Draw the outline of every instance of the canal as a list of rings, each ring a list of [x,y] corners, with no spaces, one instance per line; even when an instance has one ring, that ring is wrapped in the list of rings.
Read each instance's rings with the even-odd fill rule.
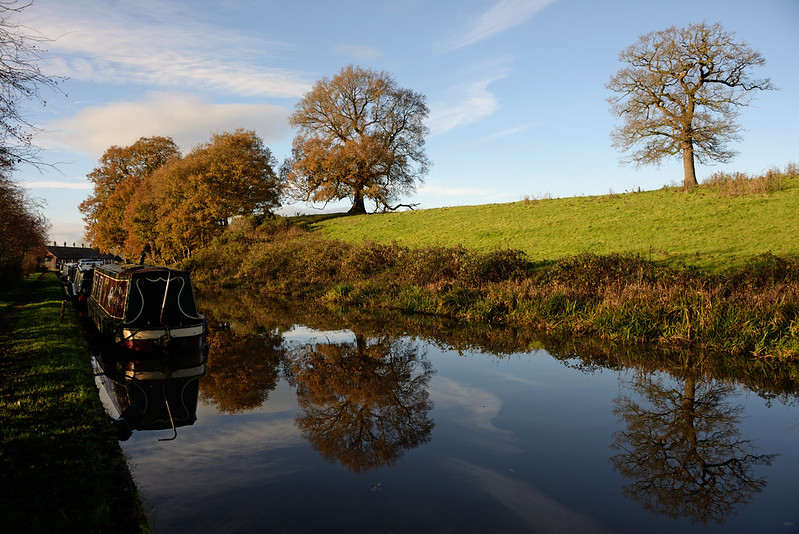
[[[181,409],[196,410],[182,427],[135,432],[122,445],[142,495],[153,532],[528,533],[799,532],[799,411],[794,376],[763,376],[748,365],[705,354],[656,352],[652,349],[609,349],[591,341],[538,339],[528,332],[483,326],[470,328],[436,319],[385,313],[319,310],[239,296],[220,302],[205,298],[200,303],[210,322],[208,363],[200,371],[194,366],[180,392],[183,406],[172,405],[173,417],[179,419]]]

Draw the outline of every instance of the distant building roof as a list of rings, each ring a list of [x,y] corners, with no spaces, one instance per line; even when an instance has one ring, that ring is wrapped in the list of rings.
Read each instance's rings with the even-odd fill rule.
[[[48,254],[60,260],[75,260],[87,258],[113,259],[115,255],[109,254],[102,254],[97,249],[86,247],[49,246],[47,246]]]

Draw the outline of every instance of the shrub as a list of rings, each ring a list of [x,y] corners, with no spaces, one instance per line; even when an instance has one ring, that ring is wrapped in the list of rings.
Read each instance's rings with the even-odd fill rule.
[[[507,249],[502,249],[483,253],[472,253],[466,258],[462,268],[462,276],[470,282],[475,284],[492,283],[521,278],[528,273],[530,264],[525,253],[519,250]]]

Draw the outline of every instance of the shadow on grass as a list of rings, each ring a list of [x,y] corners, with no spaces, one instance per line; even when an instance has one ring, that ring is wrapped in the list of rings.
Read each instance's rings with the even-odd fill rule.
[[[326,221],[344,217],[352,216],[353,214],[346,212],[339,212],[335,213],[331,213],[303,215],[299,215],[291,217],[292,224],[297,226],[306,231],[312,231],[318,228],[320,224]]]

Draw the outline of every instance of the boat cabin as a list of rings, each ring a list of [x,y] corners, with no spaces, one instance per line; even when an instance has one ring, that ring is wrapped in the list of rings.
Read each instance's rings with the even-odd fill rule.
[[[189,273],[185,271],[153,266],[108,264],[95,266],[88,312],[90,318],[102,335],[127,348],[135,350],[165,350],[169,352],[200,349],[204,347],[205,319],[198,312]]]

